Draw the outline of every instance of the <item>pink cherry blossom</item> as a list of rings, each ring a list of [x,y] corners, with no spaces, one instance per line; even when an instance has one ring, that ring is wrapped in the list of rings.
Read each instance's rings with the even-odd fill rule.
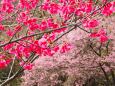
[[[6,67],[7,65],[6,61],[4,60],[0,60],[0,69],[2,69]]]
[[[66,44],[62,45],[62,46],[60,50],[61,53],[64,53],[70,50],[71,49],[71,45],[69,44]]]
[[[31,70],[33,68],[33,64],[29,63],[25,64],[24,65],[24,69],[27,70]]]
[[[106,42],[108,41],[108,37],[105,35],[101,35],[100,38],[100,42],[103,42],[101,43]]]
[[[115,13],[115,2],[111,2],[107,4],[103,9],[102,14],[106,15],[104,16],[108,16],[111,15],[114,11]]]
[[[2,25],[0,25],[0,29],[1,31],[5,30],[4,26]]]
[[[90,20],[88,24],[89,29],[90,28],[93,28],[99,25],[99,22],[97,20],[93,19],[94,20]]]

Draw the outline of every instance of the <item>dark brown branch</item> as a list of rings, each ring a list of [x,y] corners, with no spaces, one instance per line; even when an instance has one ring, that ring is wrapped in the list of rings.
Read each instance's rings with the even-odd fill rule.
[[[102,66],[102,64],[100,62],[99,65],[101,69],[104,74],[106,81],[107,86],[110,86],[110,81],[106,72]]]
[[[76,28],[76,26],[74,26],[74,27],[65,32],[53,41],[53,43],[54,43],[64,36],[65,35],[70,32]]]
[[[113,82],[114,86],[115,84],[115,75],[113,70],[111,68],[110,70]]]
[[[40,35],[45,33],[49,33],[54,31],[59,30],[63,28],[66,28],[67,27],[76,25],[79,26],[78,24],[69,24],[71,25],[64,26],[57,29],[55,29],[51,30],[53,29],[45,31],[34,34],[22,37],[18,39],[16,39],[14,40],[1,45],[0,46],[1,47],[3,47],[9,44],[22,40],[26,38],[35,36]],[[86,31],[89,33],[91,32]]]

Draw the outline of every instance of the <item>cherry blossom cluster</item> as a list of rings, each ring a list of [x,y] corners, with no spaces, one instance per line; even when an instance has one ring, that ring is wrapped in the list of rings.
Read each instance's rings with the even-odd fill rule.
[[[21,66],[25,69],[29,70],[32,68],[33,64],[28,60],[34,52],[35,55],[41,56],[45,55],[52,56],[57,52],[64,53],[70,50],[71,48],[71,44],[64,42],[56,42],[59,38],[60,40],[60,35],[64,36],[63,35],[71,31],[71,27],[75,26],[74,29],[76,29],[79,25],[84,31],[88,32],[89,36],[93,39],[98,39],[102,43],[106,43],[109,39],[105,30],[104,29],[97,29],[99,25],[101,23],[95,18],[94,20],[93,16],[100,14],[106,16],[113,15],[111,14],[115,12],[115,2],[101,1],[100,3],[103,5],[95,5],[95,2],[92,0],[40,0],[1,0],[0,5],[1,3],[0,10],[0,31],[5,35],[4,39],[1,40],[0,45],[2,53],[0,55],[1,56],[0,61],[0,67],[1,69],[7,67],[13,60],[15,57],[18,61],[20,66]],[[35,15],[37,11],[41,12],[41,14],[39,13]],[[39,17],[38,16],[39,14],[43,16]],[[95,33],[96,28],[97,30]]]

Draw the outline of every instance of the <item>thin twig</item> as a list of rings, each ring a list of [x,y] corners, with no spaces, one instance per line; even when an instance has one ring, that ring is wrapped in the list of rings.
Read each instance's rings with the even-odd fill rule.
[[[8,75],[8,78],[10,78],[13,68],[15,60],[15,58],[13,58],[13,61],[11,66],[10,71]]]
[[[104,74],[105,77],[107,82],[107,84],[106,82],[107,86],[110,86],[109,82],[110,84],[110,81],[106,72],[102,66],[102,64],[100,62],[99,65]]]

